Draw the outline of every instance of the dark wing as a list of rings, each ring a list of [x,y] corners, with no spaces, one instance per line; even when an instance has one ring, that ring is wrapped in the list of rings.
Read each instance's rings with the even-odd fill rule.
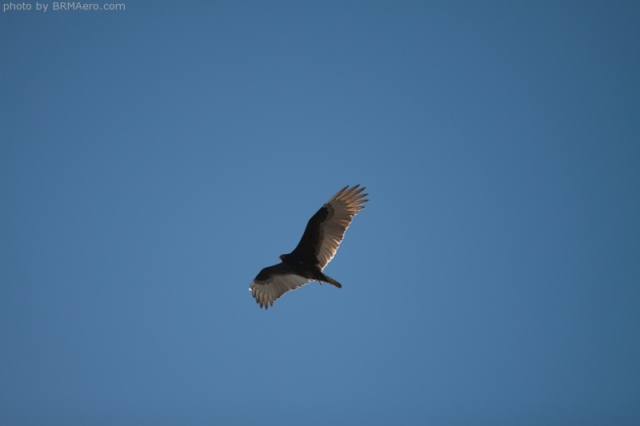
[[[357,213],[364,208],[366,194],[362,194],[365,188],[357,185],[351,187],[347,186],[334,195],[309,221],[302,238],[295,250],[290,255],[300,259],[316,258],[318,262],[318,266],[322,271],[335,255],[348,227]]]
[[[292,273],[282,263],[261,269],[260,273],[254,279],[249,288],[253,296],[258,304],[266,309],[270,306],[281,296],[287,292],[295,289],[309,282],[311,280]]]

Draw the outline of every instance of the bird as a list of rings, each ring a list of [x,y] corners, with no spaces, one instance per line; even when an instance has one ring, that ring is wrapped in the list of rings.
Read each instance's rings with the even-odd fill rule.
[[[316,281],[320,284],[327,283],[339,288],[343,288],[339,282],[322,272],[335,255],[344,237],[346,231],[356,214],[364,208],[365,198],[368,194],[362,194],[366,187],[354,186],[346,186],[339,191],[320,208],[309,220],[300,242],[291,253],[278,256],[282,262],[268,267],[261,270],[251,283],[249,289],[260,307],[267,309],[280,297],[287,292],[294,290],[312,281]]]

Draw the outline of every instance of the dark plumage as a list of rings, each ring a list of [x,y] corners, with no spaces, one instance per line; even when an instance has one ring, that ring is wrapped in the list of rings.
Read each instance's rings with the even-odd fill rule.
[[[267,309],[282,295],[311,281],[326,282],[338,288],[343,287],[340,283],[323,273],[323,270],[335,255],[347,229],[358,212],[363,209],[367,194],[362,194],[365,188],[356,185],[352,187],[347,186],[334,195],[324,206],[317,211],[309,221],[302,237],[298,245],[291,253],[280,256],[281,263],[262,269],[252,282],[249,288],[260,307]]]

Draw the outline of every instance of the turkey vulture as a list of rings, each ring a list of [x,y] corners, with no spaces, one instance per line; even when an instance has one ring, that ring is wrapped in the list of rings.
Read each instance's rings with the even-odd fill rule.
[[[334,195],[324,206],[317,211],[309,221],[298,245],[291,253],[280,255],[281,263],[264,268],[254,279],[249,288],[260,307],[267,309],[283,294],[306,284],[311,281],[315,281],[328,283],[338,288],[343,287],[340,283],[326,275],[322,271],[334,256],[354,216],[363,209],[367,194],[362,194],[365,188],[356,185],[352,187],[347,186]]]

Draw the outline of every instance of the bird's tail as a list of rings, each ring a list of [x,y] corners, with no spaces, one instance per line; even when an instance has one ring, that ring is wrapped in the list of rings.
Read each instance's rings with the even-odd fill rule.
[[[338,288],[342,288],[342,286],[339,282],[328,276],[324,274],[323,273],[323,277],[322,281],[326,282]]]

